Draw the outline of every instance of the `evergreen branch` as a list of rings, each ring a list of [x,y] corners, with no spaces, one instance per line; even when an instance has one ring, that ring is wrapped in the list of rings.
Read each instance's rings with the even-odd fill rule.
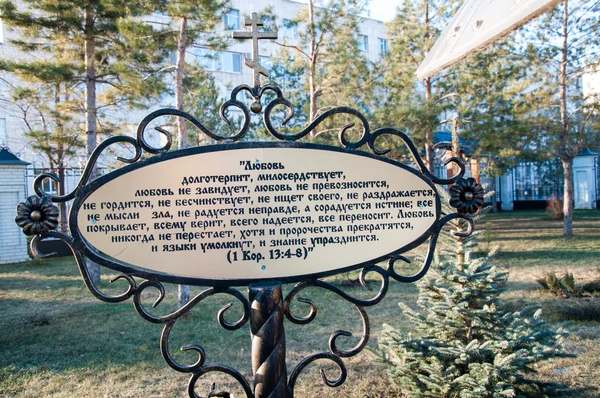
[[[573,26],[569,29],[568,29],[567,33],[571,33],[572,30],[575,29],[583,17],[591,10],[595,7],[600,4],[600,0],[596,1],[591,5],[574,21]],[[579,11],[576,9],[572,11],[573,14],[573,11]],[[583,3],[581,6],[583,7]]]
[[[302,54],[308,59],[312,59],[311,58],[307,53],[297,46],[293,45],[288,45],[284,43],[281,43],[277,41],[274,43],[285,48],[289,48],[293,49]]]
[[[151,77],[157,74],[159,74],[168,70],[175,69],[176,69],[176,65],[169,65],[167,66],[162,68],[151,73],[143,78],[142,77],[142,81],[148,80]]]
[[[97,82],[95,83],[106,84],[116,89],[119,89],[119,91],[122,87],[115,82],[110,80],[102,79],[96,79],[93,81]]]

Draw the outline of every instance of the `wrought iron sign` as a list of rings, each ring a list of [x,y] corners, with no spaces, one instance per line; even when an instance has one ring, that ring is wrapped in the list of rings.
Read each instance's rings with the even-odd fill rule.
[[[429,173],[412,141],[403,133],[390,127],[371,131],[367,119],[358,111],[344,106],[328,110],[296,134],[281,133],[274,126],[271,115],[275,106],[282,105],[289,110],[284,125],[293,117],[293,108],[276,85],[260,85],[260,76],[268,73],[258,63],[258,38],[277,38],[275,33],[257,32],[262,23],[255,13],[246,23],[253,31],[234,33],[234,37],[253,39],[253,58],[245,63],[254,70],[254,86],[238,85],[220,111],[223,119],[227,108],[236,106],[243,115],[243,124],[236,133],[226,137],[212,132],[193,116],[179,110],[163,109],[149,114],[139,125],[136,137],[118,136],[104,140],[92,154],[77,188],[62,197],[43,192],[43,179],[59,180],[52,174],[38,175],[33,186],[37,195],[18,205],[17,223],[27,235],[33,235],[32,251],[43,258],[36,245],[45,238],[59,238],[71,247],[86,286],[95,297],[106,302],[120,302],[131,298],[138,313],[149,322],[164,325],[160,347],[166,363],[177,371],[192,374],[187,388],[190,397],[199,397],[194,390],[199,377],[211,371],[223,372],[238,380],[248,397],[292,397],[297,376],[313,361],[328,360],[339,366],[340,376],[332,381],[323,374],[324,383],[334,388],[345,381],[346,369],[342,359],[356,355],[366,346],[370,333],[366,307],[374,306],[386,296],[390,279],[409,284],[422,278],[430,266],[440,229],[456,217],[467,220],[467,236],[474,228],[469,216],[483,204],[483,190],[471,179],[463,179],[464,166],[457,158],[450,159],[461,167],[458,176],[443,180]],[[253,382],[246,379],[240,372],[225,365],[207,364],[204,350],[198,345],[188,346],[200,355],[196,363],[187,366],[176,361],[169,351],[169,335],[175,324],[208,296],[225,293],[242,303],[244,314],[235,324],[225,321],[226,306],[218,314],[218,322],[226,330],[236,330],[251,322]],[[353,348],[341,349],[339,341],[351,333],[336,330],[329,339],[329,350],[306,357],[287,375],[283,318],[297,324],[309,324],[317,316],[317,304],[297,296],[303,289],[316,286],[330,291],[357,307],[364,328],[361,339]],[[171,151],[172,136],[163,128],[156,128],[167,140],[162,148],[149,145],[146,131],[151,122],[162,116],[184,117],[210,138],[222,144]],[[180,309],[164,317],[151,314],[140,298],[149,287],[159,291],[158,305],[165,296],[164,282],[210,286]],[[339,130],[339,147],[306,143],[301,140],[334,114],[345,114],[357,119],[363,132],[357,140],[347,138],[348,125]],[[377,274],[380,280],[379,291],[370,299],[355,298],[322,277],[361,268],[360,280],[364,288],[367,274]],[[116,296],[105,295],[92,281],[85,264],[87,258],[119,272],[129,286],[125,292]],[[91,175],[100,155],[110,146],[120,143],[131,146],[135,153],[130,159],[118,158],[127,165],[92,181]],[[263,93],[272,92],[276,97],[264,107],[264,127],[276,140],[272,142],[239,142],[250,130],[250,112],[261,113]],[[380,136],[395,136],[405,144],[417,166],[417,170],[385,157],[377,145]],[[428,241],[427,253],[416,275],[401,275],[394,266],[409,260],[402,254]],[[69,221],[71,236],[56,231],[58,210],[52,203],[73,201]],[[435,184],[453,184],[451,194],[456,213],[442,215],[440,198]],[[291,311],[295,299],[310,306],[309,314],[301,317]],[[237,97],[244,90],[254,98],[250,108]],[[282,283],[296,283],[284,297]],[[227,392],[214,389],[207,396],[228,396]],[[248,298],[232,285],[249,287]]]

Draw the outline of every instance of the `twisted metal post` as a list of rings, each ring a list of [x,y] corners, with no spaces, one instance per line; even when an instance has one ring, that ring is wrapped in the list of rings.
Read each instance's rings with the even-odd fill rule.
[[[255,398],[265,398],[269,397],[286,398],[290,397],[287,381],[287,371],[285,362],[286,354],[286,344],[283,324],[284,310],[281,283],[274,282],[262,284],[250,284],[249,289],[249,296],[251,303],[250,323],[252,346],[252,366],[254,378],[254,390]]]
[[[235,37],[253,39],[253,58],[245,63],[254,70],[254,83],[252,87],[243,84],[233,89],[229,100],[222,105],[219,114],[224,123],[231,124],[226,111],[233,107],[241,111],[242,123],[234,134],[220,135],[211,131],[192,115],[178,109],[159,109],[146,116],[139,124],[136,137],[120,136],[108,138],[92,153],[80,181],[72,192],[58,196],[42,190],[46,178],[59,183],[59,177],[45,172],[35,179],[34,188],[37,195],[18,205],[16,221],[26,235],[35,235],[31,242],[31,251],[39,257],[51,256],[39,252],[37,245],[46,238],[60,239],[69,246],[73,253],[85,284],[92,294],[102,301],[116,303],[133,297],[134,307],[142,318],[152,323],[164,325],[161,340],[161,352],[167,364],[178,372],[191,374],[187,390],[189,398],[202,398],[196,391],[198,379],[209,373],[220,372],[236,380],[244,391],[246,398],[293,398],[296,382],[303,370],[317,361],[327,361],[339,369],[338,378],[329,378],[321,368],[321,377],[327,387],[339,387],[347,379],[347,370],[342,358],[355,356],[365,348],[370,335],[370,324],[365,308],[378,304],[387,294],[390,278],[399,282],[412,283],[422,278],[431,264],[438,236],[443,226],[457,218],[466,220],[466,231],[454,232],[460,236],[469,236],[473,231],[473,220],[467,215],[477,211],[483,204],[483,190],[474,179],[462,179],[466,168],[460,159],[453,157],[446,162],[456,164],[460,172],[447,180],[431,174],[421,158],[420,153],[407,134],[393,128],[382,128],[372,131],[367,119],[360,111],[344,106],[329,109],[295,133],[279,132],[273,122],[273,111],[282,107],[287,110],[278,127],[284,127],[294,117],[294,106],[286,99],[278,85],[260,85],[260,76],[268,75],[259,62],[258,39],[276,38],[276,33],[259,31],[262,22],[254,12],[245,24],[252,27],[251,32],[235,32]],[[435,200],[430,200],[432,222],[410,241],[367,259],[355,259],[331,268],[320,268],[307,274],[293,272],[288,275],[271,276],[278,281],[251,283],[268,279],[251,274],[231,277],[212,276],[194,276],[171,273],[170,268],[162,271],[147,267],[143,264],[131,264],[127,261],[106,255],[87,240],[79,224],[79,211],[87,205],[96,205],[89,198],[105,185],[128,173],[164,162],[193,157],[216,151],[267,149],[274,148],[288,149],[325,150],[337,153],[350,153],[386,162],[421,179]],[[176,322],[207,298],[217,294],[227,294],[238,300],[244,308],[240,320],[228,322],[224,315],[232,304],[225,305],[217,314],[218,324],[226,330],[236,330],[251,322],[253,384],[241,372],[226,365],[206,362],[207,355],[200,344],[183,345],[182,350],[196,352],[199,358],[192,364],[178,363],[169,350],[169,337]],[[308,287],[317,287],[328,290],[356,307],[362,321],[362,337],[351,349],[341,349],[337,339],[352,336],[348,331],[336,330],[330,335],[328,351],[310,355],[299,362],[290,372],[289,381],[286,366],[286,343],[283,322],[285,315],[291,323],[302,325],[310,324],[317,316],[317,304],[306,298],[297,297],[299,292]],[[150,288],[158,290],[158,297],[152,307],[158,306],[165,297],[164,283],[189,284],[210,287],[197,295],[186,305],[167,315],[156,315],[142,304],[143,292]],[[211,139],[225,144],[212,148],[192,148],[169,153],[173,142],[171,133],[159,126],[155,119],[166,116],[175,116],[186,120]],[[366,282],[366,274],[376,274],[380,280],[379,291],[371,298],[354,297],[334,285],[318,278],[362,268],[359,280],[364,289],[372,290]],[[85,264],[86,257],[122,273],[112,280],[125,280],[128,284],[126,291],[117,295],[109,295],[101,291],[91,278]],[[342,148],[298,142],[321,124],[340,114],[352,117],[354,122],[339,127],[338,140]],[[131,165],[96,180],[91,178],[97,162],[105,150],[116,144],[133,146],[133,155],[118,160]],[[263,123],[266,131],[281,143],[234,143],[243,139],[250,131],[250,112],[258,114],[263,110],[261,99],[267,91],[275,96],[264,108]],[[377,148],[378,139],[385,136],[398,138],[406,147],[420,172],[389,159],[381,159],[391,149]],[[406,198],[409,192],[400,187],[392,193],[386,181],[366,181],[363,185],[360,179],[347,189],[363,190],[375,199]],[[399,261],[409,263],[410,259],[401,255],[428,240],[428,250],[419,272],[413,275],[401,275],[393,267]],[[69,220],[71,236],[53,231],[58,223],[58,208],[51,203],[62,203],[74,200]],[[433,184],[452,185],[450,206],[457,208],[457,213],[442,215],[439,197]],[[117,225],[107,223],[100,232],[138,231],[138,225],[125,222]],[[166,143],[157,147],[151,145],[147,131],[151,126],[166,139]],[[292,313],[291,303],[294,299],[311,307],[307,316],[300,316]],[[215,249],[224,249],[246,242],[253,244],[249,235],[245,239],[241,230],[242,242],[234,237]],[[152,242],[163,227],[152,229],[145,227],[148,236],[139,234],[132,237]],[[231,397],[230,392],[219,389],[213,384],[207,397]],[[352,243],[358,240],[332,235],[326,230],[333,244]],[[139,201],[122,200],[107,208],[113,210],[118,207],[128,208]],[[364,217],[365,223],[360,223],[360,227],[387,227],[382,223]],[[255,99],[250,108],[237,96],[244,91]],[[282,283],[297,283],[284,299],[282,295]],[[303,164],[297,174],[288,169],[286,176],[302,176],[308,181]],[[239,291],[231,286],[249,286],[249,300]],[[359,130],[359,138],[350,139],[347,133],[353,127]],[[303,217],[288,217],[288,223],[299,224]],[[247,219],[243,217],[237,221],[236,227],[246,226]],[[212,211],[214,203],[197,205]],[[386,269],[376,265],[383,260],[389,261]],[[214,183],[221,184],[220,176],[212,176]],[[106,210],[99,211],[90,215],[98,218]],[[332,174],[345,174],[342,166]],[[184,251],[193,250],[187,244],[182,244]],[[344,224],[339,224],[339,231],[332,230],[334,234],[343,230]],[[119,235],[118,239],[127,239],[130,235]],[[322,238],[321,232],[309,232]],[[152,252],[158,251],[158,246],[153,246]],[[185,225],[172,228],[183,230]],[[307,175],[322,174],[309,171]],[[266,236],[264,227],[259,232]],[[233,218],[228,226],[234,227]],[[410,192],[411,198],[418,189]],[[155,156],[142,157],[144,153]],[[207,240],[217,239],[216,235]]]

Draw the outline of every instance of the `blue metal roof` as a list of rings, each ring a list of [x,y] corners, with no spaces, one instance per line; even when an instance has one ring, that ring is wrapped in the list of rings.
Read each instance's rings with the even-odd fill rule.
[[[31,164],[20,159],[15,155],[6,147],[0,147],[0,165],[21,165],[25,166]]]
[[[600,154],[588,148],[584,148],[576,155],[579,156],[596,156]]]
[[[444,131],[435,131],[434,134],[434,146],[451,150],[452,146],[452,133]],[[469,154],[471,150],[471,143],[463,139],[459,135],[459,147],[463,153]]]

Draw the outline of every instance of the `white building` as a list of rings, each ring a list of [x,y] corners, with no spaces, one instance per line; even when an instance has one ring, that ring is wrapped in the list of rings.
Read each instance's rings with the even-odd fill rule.
[[[252,45],[250,41],[228,40],[229,46],[226,51],[214,51],[206,48],[194,47],[188,51],[186,62],[200,64],[215,77],[221,96],[227,97],[232,87],[242,84],[253,85],[253,71],[244,65],[244,57],[251,58]],[[225,16],[221,24],[216,28],[216,32],[223,32],[224,37],[231,38],[232,31],[249,31],[248,27],[244,26],[244,20],[250,17],[253,12],[263,13],[268,9],[276,18],[275,24],[280,27],[278,33],[278,41],[290,44],[297,44],[296,28],[288,22],[297,17],[308,6],[301,2],[286,0],[259,0],[253,1],[231,0],[230,5],[231,9]],[[30,144],[23,134],[25,127],[20,114],[10,103],[10,85],[0,80],[0,146],[6,146],[18,157],[31,163],[33,167],[41,168],[48,167],[48,163],[44,156],[32,149]],[[383,22],[361,17],[360,30],[357,34],[360,48],[371,62],[377,62],[388,49],[388,42]],[[131,134],[144,116],[157,108],[174,105],[174,98],[165,97],[158,100],[155,108],[143,110],[133,110],[114,112],[121,119],[125,113],[126,117],[123,121],[129,130],[125,133]],[[35,56],[21,53],[8,43],[11,38],[16,38],[17,32],[8,31],[0,22],[0,56],[7,59]],[[261,64],[268,68],[281,47],[272,40],[260,40],[259,48]],[[71,167],[80,168],[85,164],[86,157],[82,154],[71,161]],[[9,83],[18,85],[18,80]],[[156,140],[161,137],[157,133]]]
[[[276,18],[275,24],[279,27],[278,32],[278,42],[294,45],[298,43],[297,36],[297,28],[289,22],[296,19],[299,14],[308,7],[305,3],[287,0],[260,0],[250,1],[231,0],[231,9],[224,18],[223,25],[229,37],[232,31],[246,31],[250,28],[244,27],[244,21],[254,13],[260,14],[268,9]],[[227,51],[216,52],[205,49],[198,49],[195,55],[199,63],[212,72],[225,91],[229,88],[242,84],[247,84],[252,86],[253,76],[252,70],[244,66],[244,57],[252,58],[250,41],[232,41]],[[367,18],[361,18],[360,31],[356,33],[360,48],[371,62],[376,62],[388,48],[387,36],[383,22]],[[259,44],[260,60],[261,64],[268,69],[272,62],[271,60],[282,48],[272,40],[260,40]]]
[[[0,180],[2,186],[8,187],[0,204],[0,222],[5,230],[5,237],[1,240],[0,245],[17,245],[0,252],[0,263],[23,260],[26,256],[25,239],[19,228],[12,221],[16,205],[30,195],[34,194],[32,187],[34,177],[50,166],[44,155],[33,149],[31,143],[24,133],[26,128],[21,111],[11,101],[11,87],[23,83],[5,72],[0,82],[0,148],[7,147],[6,153],[24,161],[18,167],[6,166]],[[252,43],[246,40],[240,41],[228,40],[229,46],[226,50],[218,52],[206,48],[192,47],[186,56],[187,63],[196,63],[212,73],[216,80],[222,97],[228,97],[231,88],[243,84],[253,86],[253,71],[244,65],[244,57],[252,58]],[[262,13],[268,9],[276,18],[275,24],[280,27],[278,34],[278,41],[294,44],[298,43],[296,28],[290,23],[307,5],[303,3],[289,0],[258,0],[254,1],[230,0],[231,9],[216,30],[230,39],[233,31],[249,31],[243,22],[254,13]],[[360,18],[360,31],[356,33],[360,48],[371,62],[375,62],[389,49],[383,22],[367,18]],[[160,107],[173,106],[175,101],[167,96],[157,100],[154,108],[142,110],[120,110],[113,112],[116,117],[123,121],[125,126],[124,134],[133,134],[137,125],[146,115]],[[0,57],[7,59],[34,59],[42,55],[35,53],[23,53],[10,44],[10,39],[18,39],[18,32],[7,30],[0,19]],[[75,187],[87,160],[84,152],[71,159],[66,175],[66,190],[70,191]],[[260,40],[260,63],[268,69],[281,47],[272,40]],[[48,179],[44,191],[55,194],[55,188]],[[161,135],[155,134],[156,140],[160,139]],[[25,170],[27,163],[32,164]]]
[[[584,97],[587,102],[591,102],[600,103],[600,68],[598,68],[589,70],[582,75],[582,88]]]

